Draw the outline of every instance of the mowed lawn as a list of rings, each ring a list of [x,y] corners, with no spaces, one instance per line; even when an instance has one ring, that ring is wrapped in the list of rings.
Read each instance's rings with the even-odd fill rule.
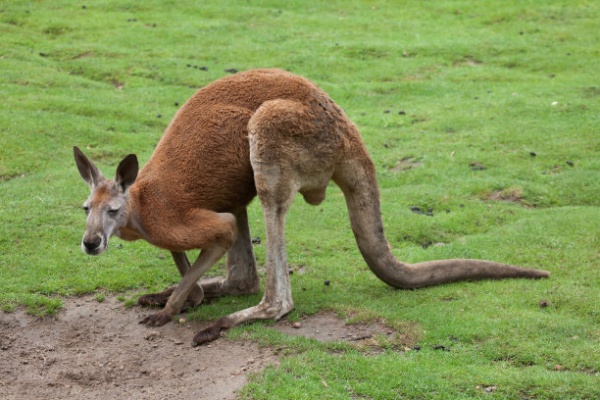
[[[328,309],[351,323],[379,321],[399,333],[393,341],[376,338],[370,348],[289,337],[265,328],[265,321],[233,329],[224,340],[251,340],[280,349],[281,363],[253,376],[239,397],[252,399],[600,399],[600,2],[591,1],[308,1],[5,1],[0,1],[0,287],[0,316],[21,307],[40,317],[60,312],[65,297],[92,293],[99,300],[115,295],[131,306],[140,294],[161,289],[178,281],[178,273],[167,252],[141,242],[111,241],[108,253],[92,258],[79,251],[85,220],[81,205],[89,193],[73,162],[72,147],[77,144],[110,177],[123,156],[133,152],[145,164],[174,113],[198,88],[228,74],[254,68],[277,67],[305,76],[327,91],[358,126],[377,167],[385,232],[396,257],[408,262],[447,258],[481,258],[552,271],[551,279],[467,282],[409,291],[389,288],[369,271],[354,242],[341,190],[331,184],[325,203],[313,208],[298,198],[288,216],[287,243],[295,305],[291,321]],[[187,318],[212,319],[258,303],[262,294],[217,300],[197,308]],[[250,210],[252,236],[264,239],[254,250],[263,274],[266,249],[260,206],[256,200]],[[208,275],[223,273],[222,261]]]

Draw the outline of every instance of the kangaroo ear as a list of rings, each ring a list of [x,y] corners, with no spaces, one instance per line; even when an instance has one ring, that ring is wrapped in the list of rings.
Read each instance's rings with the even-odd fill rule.
[[[137,177],[138,171],[139,166],[137,158],[135,154],[130,154],[122,160],[117,168],[115,182],[120,186],[122,191],[125,192],[135,181]]]
[[[76,164],[80,174],[83,179],[90,187],[92,190],[100,182],[105,179],[93,162],[91,162],[77,146],[74,146],[74,156]]]

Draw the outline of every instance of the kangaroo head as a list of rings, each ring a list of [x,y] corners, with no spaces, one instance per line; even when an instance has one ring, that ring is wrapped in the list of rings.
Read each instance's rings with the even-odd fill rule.
[[[97,255],[108,248],[108,239],[120,229],[126,225],[128,220],[128,189],[135,181],[138,171],[138,164],[137,157],[133,154],[126,156],[118,166],[114,180],[106,179],[94,164],[83,153],[78,147],[74,147],[74,156],[77,167],[82,178],[90,186],[91,194],[83,204],[83,209],[87,215],[86,227],[81,246],[84,252],[91,255]]]

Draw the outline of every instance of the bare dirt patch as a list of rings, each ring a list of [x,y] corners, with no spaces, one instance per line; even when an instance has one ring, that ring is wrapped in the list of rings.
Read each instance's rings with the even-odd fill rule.
[[[65,300],[65,306],[57,318],[36,319],[20,311],[10,314],[0,314],[0,399],[187,399],[235,399],[235,394],[246,382],[246,374],[277,362],[271,349],[258,347],[255,343],[222,339],[205,346],[191,348],[191,340],[194,332],[201,328],[201,324],[169,324],[157,329],[151,329],[137,323],[149,311],[135,307],[128,309],[116,300],[107,298],[105,302],[99,303],[90,297]]]
[[[151,311],[137,307],[127,308],[120,302],[109,296],[101,304],[91,296],[64,300],[64,308],[57,317],[36,318],[19,311],[9,314],[0,312],[0,399],[19,399],[195,399],[227,400],[236,398],[236,393],[247,381],[247,373],[259,371],[268,365],[277,365],[278,361],[273,349],[258,346],[255,342],[222,338],[208,345],[191,348],[191,337],[207,323],[199,322],[171,323],[159,328],[147,328],[137,322]],[[359,344],[367,342],[377,335],[392,335],[393,331],[379,324],[347,325],[332,313],[323,313],[302,319],[300,328],[294,328],[288,320],[279,321],[273,328],[291,335],[301,335],[323,341],[344,340]]]
[[[397,161],[394,167],[390,168],[390,171],[394,173],[405,171],[417,168],[421,165],[421,160],[413,156],[407,156]]]
[[[323,312],[302,319],[296,327],[290,322],[284,319],[277,322],[274,326],[277,330],[292,336],[303,336],[323,342],[340,341],[348,341],[359,342],[367,339],[371,339],[378,335],[391,336],[396,332],[379,323],[365,324],[357,324],[347,325],[343,320],[336,317],[334,313],[330,312]]]

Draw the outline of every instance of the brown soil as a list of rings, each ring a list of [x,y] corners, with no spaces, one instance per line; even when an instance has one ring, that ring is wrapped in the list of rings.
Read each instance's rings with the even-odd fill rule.
[[[194,333],[207,324],[201,322],[171,323],[159,328],[147,328],[137,322],[151,311],[137,307],[128,309],[115,299],[107,297],[101,304],[89,296],[65,300],[64,308],[57,317],[41,319],[27,315],[22,311],[0,315],[0,399],[6,399],[191,399],[236,399],[236,393],[246,382],[248,373],[258,371],[268,365],[277,365],[278,361],[272,349],[261,347],[252,342],[222,338],[208,345],[192,348],[191,341]],[[391,335],[390,330],[378,325],[347,325],[329,312],[303,319],[299,328],[284,320],[275,324],[274,328],[291,335],[302,335],[324,341],[339,340],[359,341],[368,339],[377,333]]]

